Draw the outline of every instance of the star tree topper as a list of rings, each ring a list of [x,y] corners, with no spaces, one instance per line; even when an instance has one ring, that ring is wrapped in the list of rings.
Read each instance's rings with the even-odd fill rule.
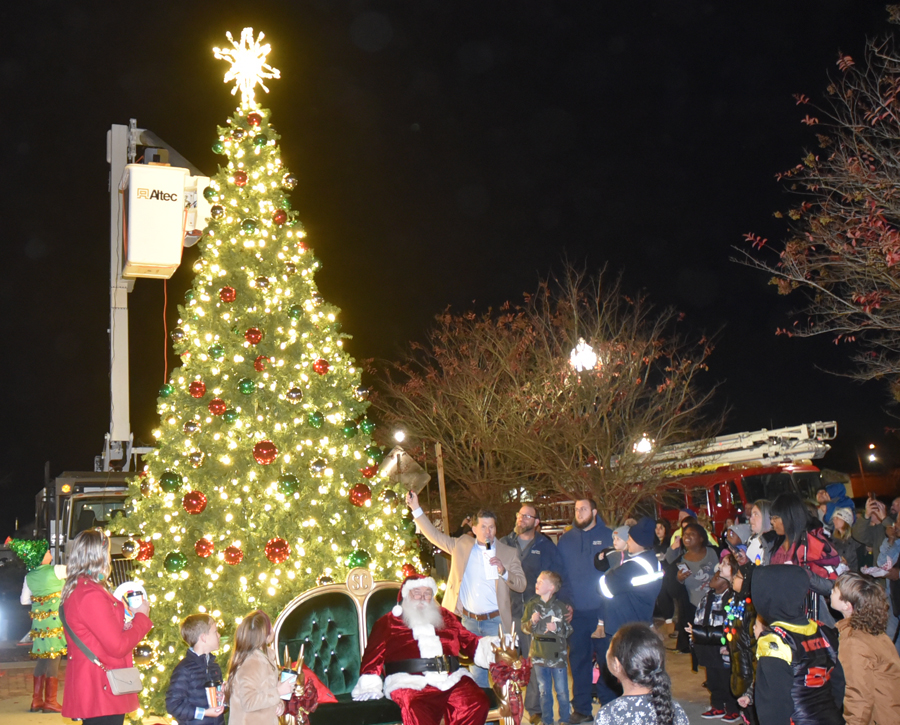
[[[254,87],[259,84],[264,91],[269,92],[262,79],[280,78],[279,70],[270,66],[265,60],[271,49],[270,43],[261,44],[265,33],[260,32],[258,38],[253,39],[253,28],[247,27],[242,30],[240,43],[235,42],[231,33],[226,33],[228,40],[232,43],[233,49],[214,48],[214,58],[231,62],[231,67],[224,76],[224,82],[236,81],[232,96],[241,91],[243,108],[255,105]]]

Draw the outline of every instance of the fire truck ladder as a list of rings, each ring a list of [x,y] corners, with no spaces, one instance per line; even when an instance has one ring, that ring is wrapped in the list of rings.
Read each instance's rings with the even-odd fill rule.
[[[706,441],[695,441],[666,446],[651,455],[653,471],[657,473],[682,474],[691,471],[710,470],[726,465],[736,465],[758,462],[785,463],[822,458],[832,447],[824,441],[834,440],[837,433],[837,422],[819,422],[770,430],[766,429],[719,436]]]

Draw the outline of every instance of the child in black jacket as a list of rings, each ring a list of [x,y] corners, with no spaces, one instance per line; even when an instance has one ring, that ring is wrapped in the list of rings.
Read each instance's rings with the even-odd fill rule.
[[[710,693],[710,708],[700,716],[706,719],[720,719],[725,722],[738,722],[742,720],[736,700],[731,691],[731,662],[724,629],[727,614],[726,609],[730,604],[733,593],[731,588],[732,568],[736,563],[730,554],[720,562],[706,592],[697,607],[693,624],[688,626],[698,664],[706,669],[706,686]]]
[[[221,693],[222,675],[221,670],[213,654],[220,644],[216,621],[206,613],[187,616],[181,626],[181,636],[189,647],[187,654],[173,670],[166,696],[166,710],[182,725],[224,725],[224,707],[221,703],[221,698],[217,699],[215,706],[211,705],[206,691],[211,682]]]

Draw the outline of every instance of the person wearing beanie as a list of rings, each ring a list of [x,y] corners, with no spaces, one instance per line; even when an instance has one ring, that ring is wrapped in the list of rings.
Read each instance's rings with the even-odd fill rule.
[[[833,512],[832,521],[831,542],[841,559],[841,563],[845,568],[839,568],[838,575],[848,570],[857,572],[859,568],[857,543],[852,537],[852,528],[854,520],[854,512],[848,508],[838,508]]]
[[[808,618],[806,611],[809,586],[809,574],[803,567],[792,565],[767,565],[754,571],[751,598],[758,615],[757,665],[754,698],[759,722],[768,725],[844,725],[842,713],[845,683],[843,670],[837,656],[838,638],[836,632]]]
[[[604,636],[601,640],[604,644],[604,657],[597,662],[605,662],[605,650],[608,646],[611,638],[621,626],[633,622],[653,623],[653,610],[662,585],[663,570],[654,552],[656,521],[649,517],[643,517],[629,529],[625,560],[621,565],[611,569],[600,577],[599,584],[600,591],[605,600]]]
[[[463,654],[473,659],[478,666],[487,668],[493,659],[492,644],[499,640],[493,636],[479,637],[462,626],[458,618],[434,600],[438,588],[433,578],[415,574],[405,579],[398,595],[398,605],[375,622],[360,665],[360,678],[350,694],[357,701],[389,698],[400,706],[404,725],[439,725],[443,717],[445,725],[480,725],[484,723],[489,709],[489,700],[468,670],[459,666],[459,656]]]
[[[7,538],[6,545],[25,563],[27,571],[20,599],[23,605],[31,605],[32,631],[32,646],[31,657],[37,660],[33,675],[33,698],[29,712],[60,713],[62,708],[57,700],[59,663],[61,657],[67,654],[66,642],[58,615],[60,595],[66,579],[66,567],[62,565],[51,565],[52,558],[47,540],[24,540]]]

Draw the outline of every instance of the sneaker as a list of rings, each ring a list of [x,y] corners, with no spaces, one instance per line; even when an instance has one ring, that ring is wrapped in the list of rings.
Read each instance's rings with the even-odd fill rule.
[[[582,714],[576,711],[572,711],[569,721],[570,725],[579,725],[582,723],[586,723],[593,722],[593,718],[590,716]]]
[[[721,721],[728,723],[743,722],[742,716],[738,713],[733,713],[729,714],[726,714],[721,717]]]
[[[725,714],[725,710],[717,709],[712,707],[701,714],[701,717],[705,719],[722,719]]]

